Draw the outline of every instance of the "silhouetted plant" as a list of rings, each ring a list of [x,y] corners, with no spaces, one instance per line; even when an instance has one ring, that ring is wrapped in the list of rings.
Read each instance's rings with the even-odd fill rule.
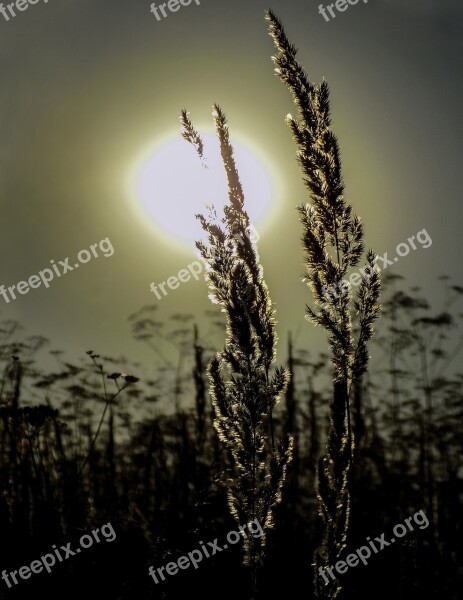
[[[292,438],[276,443],[274,433],[273,408],[287,387],[289,374],[285,368],[278,368],[271,374],[277,343],[274,312],[256,247],[248,235],[250,221],[244,206],[244,194],[236,166],[225,115],[219,106],[215,105],[213,114],[223,162],[228,180],[229,202],[224,208],[225,217],[218,221],[212,209],[210,219],[197,215],[208,238],[208,244],[197,242],[197,248],[207,263],[207,278],[212,302],[219,304],[227,318],[227,336],[224,349],[212,359],[208,369],[211,397],[215,413],[214,424],[220,439],[232,453],[235,467],[234,475],[228,484],[228,500],[231,513],[237,523],[245,523],[257,519],[265,530],[273,526],[272,509],[281,499],[281,492],[287,466],[291,458]],[[245,563],[252,567],[255,588],[255,567],[262,560],[265,543],[265,533],[259,538],[244,539]],[[184,110],[181,116],[183,137],[195,147],[199,156],[203,159],[203,148],[201,139]]]
[[[91,350],[87,352],[95,367],[100,375],[102,380],[105,406],[96,431],[90,445],[88,453],[79,469],[77,476],[82,473],[92,453],[99,435],[108,408],[110,409],[109,428],[109,442],[108,449],[111,454],[114,450],[114,437],[113,426],[114,422],[113,415],[113,406],[118,395],[130,385],[139,381],[137,377],[130,375],[119,373],[113,373],[105,376],[104,368],[102,362],[97,360],[101,357]],[[106,386],[106,378],[113,381],[117,389],[112,395],[108,394]],[[119,380],[123,380],[121,384],[118,383]],[[111,456],[110,464],[113,460]]]
[[[334,394],[330,412],[331,425],[326,456],[321,460],[318,472],[318,489],[321,515],[325,524],[324,536],[316,563],[335,564],[346,546],[350,512],[349,474],[352,463],[354,440],[351,419],[351,389],[366,371],[368,360],[367,343],[373,333],[373,323],[379,314],[379,277],[375,267],[375,255],[371,250],[367,254],[367,269],[363,274],[355,300],[349,286],[344,283],[349,269],[358,265],[364,249],[362,222],[352,212],[352,206],[345,200],[338,141],[331,128],[329,89],[325,81],[318,85],[312,84],[296,57],[297,50],[288,40],[280,20],[270,10],[266,17],[270,24],[270,32],[278,51],[274,59],[277,75],[290,90],[299,114],[299,121],[289,114],[287,121],[297,146],[297,156],[312,203],[298,208],[303,228],[303,245],[305,252],[306,270],[305,281],[309,284],[314,297],[316,309],[307,306],[307,317],[312,323],[325,329],[331,351]],[[342,591],[339,582],[331,582],[317,591],[320,597],[337,598]],[[354,311],[358,320],[358,333],[353,332]]]

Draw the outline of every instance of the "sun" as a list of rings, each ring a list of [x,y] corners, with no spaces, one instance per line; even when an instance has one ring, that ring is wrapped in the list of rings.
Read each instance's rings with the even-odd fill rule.
[[[228,201],[228,190],[225,170],[221,160],[219,142],[215,135],[207,134],[202,137],[204,143],[207,168],[203,166],[192,146],[177,135],[178,139],[170,139],[149,149],[137,164],[133,179],[134,192],[142,219],[160,235],[167,236],[170,240],[190,245],[196,240],[204,238],[204,233],[195,215],[199,213],[208,215],[208,207],[214,207],[220,218],[223,214],[223,207]],[[258,226],[271,211],[275,198],[275,187],[265,163],[248,144],[239,141],[233,143],[236,163],[245,194],[245,205],[252,225],[258,230]]]

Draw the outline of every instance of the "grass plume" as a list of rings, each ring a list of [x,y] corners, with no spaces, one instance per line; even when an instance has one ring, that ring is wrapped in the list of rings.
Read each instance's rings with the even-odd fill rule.
[[[280,500],[286,469],[291,458],[292,438],[276,443],[274,434],[273,409],[288,385],[289,373],[284,367],[273,370],[277,342],[274,311],[255,244],[249,235],[250,221],[244,206],[244,193],[235,162],[226,117],[220,107],[215,104],[213,115],[223,163],[228,179],[229,204],[225,206],[224,217],[220,221],[212,212],[209,218],[196,215],[208,237],[208,243],[197,242],[197,248],[208,265],[207,278],[212,302],[219,304],[226,316],[227,330],[225,346],[212,360],[208,369],[211,396],[215,414],[214,424],[220,439],[230,451],[234,462],[234,474],[228,484],[228,504],[237,524],[257,519],[265,530],[261,538],[244,539],[245,563],[254,567],[262,560],[265,543],[265,531],[273,525],[272,509]],[[193,143],[201,159],[202,143],[187,114],[182,112],[183,138]]]
[[[329,89],[325,81],[317,85],[312,83],[296,58],[297,50],[289,41],[280,20],[270,10],[266,16],[269,23],[269,31],[278,52],[273,58],[278,77],[290,90],[298,112],[298,119],[288,114],[287,121],[297,147],[297,157],[302,171],[304,183],[310,194],[311,203],[298,208],[303,230],[303,246],[305,253],[305,280],[310,286],[315,302],[315,308],[307,306],[307,319],[327,332],[333,370],[333,400],[330,409],[330,428],[326,453],[320,462],[318,473],[318,490],[320,513],[324,522],[324,536],[316,561],[316,568],[320,564],[336,564],[346,545],[349,524],[350,508],[349,478],[355,442],[351,420],[350,393],[353,386],[367,369],[368,358],[367,343],[373,333],[373,323],[379,314],[379,300],[380,282],[375,267],[375,254],[371,250],[367,252],[367,266],[355,299],[349,287],[343,284],[350,268],[357,266],[364,252],[364,234],[361,219],[353,214],[352,207],[345,198],[339,144],[331,128]],[[331,582],[326,588],[318,589],[320,597],[337,598],[342,592],[339,582]],[[328,294],[327,289],[341,290],[339,294]],[[354,321],[359,325],[354,332]]]

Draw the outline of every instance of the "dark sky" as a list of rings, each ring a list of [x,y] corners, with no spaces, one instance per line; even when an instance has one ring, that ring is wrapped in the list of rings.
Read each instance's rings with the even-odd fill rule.
[[[115,251],[112,257],[95,260],[44,287],[37,288],[7,304],[0,296],[0,317],[19,320],[31,333],[48,335],[54,345],[78,355],[91,347],[104,353],[138,357],[142,351],[131,339],[127,317],[143,305],[158,302],[161,317],[174,312],[203,313],[209,306],[204,282],[188,282],[159,302],[149,290],[149,282],[166,280],[195,259],[191,246],[169,239],[141,221],[139,207],[127,183],[138,156],[149,145],[178,138],[180,109],[187,107],[200,128],[210,128],[212,103],[219,102],[229,117],[231,135],[249,139],[280,184],[271,217],[260,226],[260,253],[283,336],[286,329],[301,330],[301,340],[312,340],[311,326],[304,323],[304,306],[311,298],[300,278],[303,269],[296,204],[308,201],[295,160],[295,148],[283,118],[294,109],[288,92],[274,75],[270,57],[274,50],[263,18],[269,0],[201,0],[157,22],[147,0],[41,0],[7,22],[0,14],[0,203],[0,284],[11,286],[57,261],[109,236]],[[458,0],[362,0],[327,23],[318,12],[318,0],[275,0],[270,7],[283,19],[289,39],[300,48],[300,59],[315,82],[324,77],[331,86],[333,126],[341,145],[347,196],[365,223],[368,247],[394,255],[396,245],[425,228],[433,240],[431,248],[418,248],[389,269],[405,276],[409,285],[421,285],[430,298],[440,299],[435,278],[444,272],[462,284],[461,249],[461,180],[463,5]]]

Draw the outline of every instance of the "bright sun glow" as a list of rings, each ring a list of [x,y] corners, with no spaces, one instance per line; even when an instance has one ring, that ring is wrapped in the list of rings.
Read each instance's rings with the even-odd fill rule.
[[[138,167],[135,179],[135,192],[141,207],[144,219],[148,218],[156,227],[171,237],[191,243],[198,239],[204,239],[204,234],[194,214],[200,213],[208,215],[208,206],[213,206],[220,218],[223,214],[223,207],[228,201],[227,181],[224,167],[220,155],[219,143],[215,135],[207,134],[202,136],[207,164],[205,169],[192,146],[181,138],[169,141],[162,146],[150,151]],[[236,162],[245,195],[246,208],[251,222],[257,229],[263,218],[271,209],[275,188],[271,183],[266,169],[253,152],[239,143],[233,142]]]

